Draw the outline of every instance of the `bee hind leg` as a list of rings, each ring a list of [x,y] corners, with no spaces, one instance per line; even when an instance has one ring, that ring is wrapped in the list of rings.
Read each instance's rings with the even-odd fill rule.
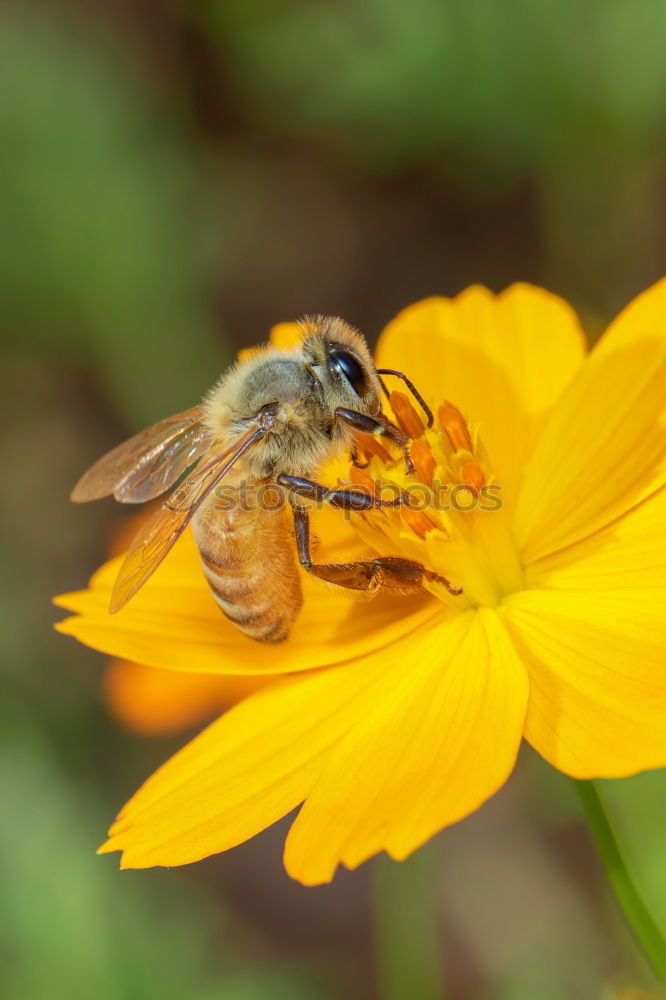
[[[457,596],[463,592],[452,586],[448,580],[428,570],[418,562],[398,557],[379,557],[369,560],[346,563],[326,564],[313,563],[310,550],[310,529],[308,513],[295,498],[291,501],[294,520],[297,549],[300,564],[312,575],[322,580],[351,590],[372,592],[381,589],[403,594],[412,594],[422,592],[426,581],[436,581],[444,584],[452,595]]]

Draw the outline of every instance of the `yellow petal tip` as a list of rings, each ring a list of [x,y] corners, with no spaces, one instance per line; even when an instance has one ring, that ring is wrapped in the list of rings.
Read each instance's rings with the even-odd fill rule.
[[[113,843],[113,838],[111,838],[106,841],[97,849],[96,854],[99,855],[110,853],[120,850],[118,846]]]

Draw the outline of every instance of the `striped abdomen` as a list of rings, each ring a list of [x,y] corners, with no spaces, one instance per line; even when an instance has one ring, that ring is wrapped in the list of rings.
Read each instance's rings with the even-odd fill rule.
[[[279,642],[286,638],[301,606],[302,595],[293,547],[290,543],[291,526],[284,508],[276,510],[220,510],[218,504],[208,502],[194,519],[194,531],[205,575],[214,596],[224,614],[248,637],[264,642]]]

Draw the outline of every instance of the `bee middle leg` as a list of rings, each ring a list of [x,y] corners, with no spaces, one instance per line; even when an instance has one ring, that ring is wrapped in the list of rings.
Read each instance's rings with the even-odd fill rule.
[[[442,583],[454,597],[460,595],[463,591],[452,586],[448,580],[428,570],[418,562],[400,557],[378,557],[370,560],[345,563],[323,564],[313,563],[310,550],[310,535],[309,514],[294,497],[291,502],[294,520],[295,533],[299,562],[309,573],[322,580],[351,590],[372,592],[380,588],[402,594],[413,594],[422,592],[426,581]]]
[[[302,496],[308,499],[326,503],[337,509],[355,511],[362,511],[384,507],[395,508],[408,503],[408,498],[406,494],[401,494],[391,499],[382,499],[374,497],[371,493],[360,489],[332,489],[309,479],[281,474],[277,478],[278,485],[285,487],[292,496]]]

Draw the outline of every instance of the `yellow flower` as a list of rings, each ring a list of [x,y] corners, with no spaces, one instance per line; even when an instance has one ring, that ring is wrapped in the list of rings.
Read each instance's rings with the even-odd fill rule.
[[[406,309],[385,330],[378,345],[378,366],[406,370],[438,415],[432,429],[424,429],[415,409],[394,395],[394,413],[412,432],[415,475],[407,477],[400,459],[375,448],[367,471],[345,469],[344,477],[412,487],[444,483],[450,488],[437,498],[426,492],[420,509],[353,515],[350,528],[339,511],[317,512],[320,561],[375,551],[417,559],[464,591],[456,598],[435,578],[423,598],[378,597],[352,602],[347,594],[304,577],[304,608],[288,642],[274,648],[251,643],[220,615],[200,571],[193,541],[187,534],[128,608],[112,619],[106,611],[118,559],[99,569],[87,590],[58,600],[76,614],[58,627],[96,649],[154,667],[236,676],[287,674],[233,707],[156,772],[122,810],[102,851],[121,850],[123,867],[185,864],[240,843],[302,804],[286,841],[285,864],[290,874],[307,885],[330,881],[339,862],[352,868],[382,849],[401,860],[439,830],[479,807],[509,777],[523,736],[555,767],[577,778],[617,777],[666,763],[665,566],[666,281],[640,296],[615,321],[588,357],[576,315],[562,300],[537,288],[517,284],[498,297],[473,286],[453,301],[435,297]],[[482,510],[482,492],[498,485],[501,509]]]

